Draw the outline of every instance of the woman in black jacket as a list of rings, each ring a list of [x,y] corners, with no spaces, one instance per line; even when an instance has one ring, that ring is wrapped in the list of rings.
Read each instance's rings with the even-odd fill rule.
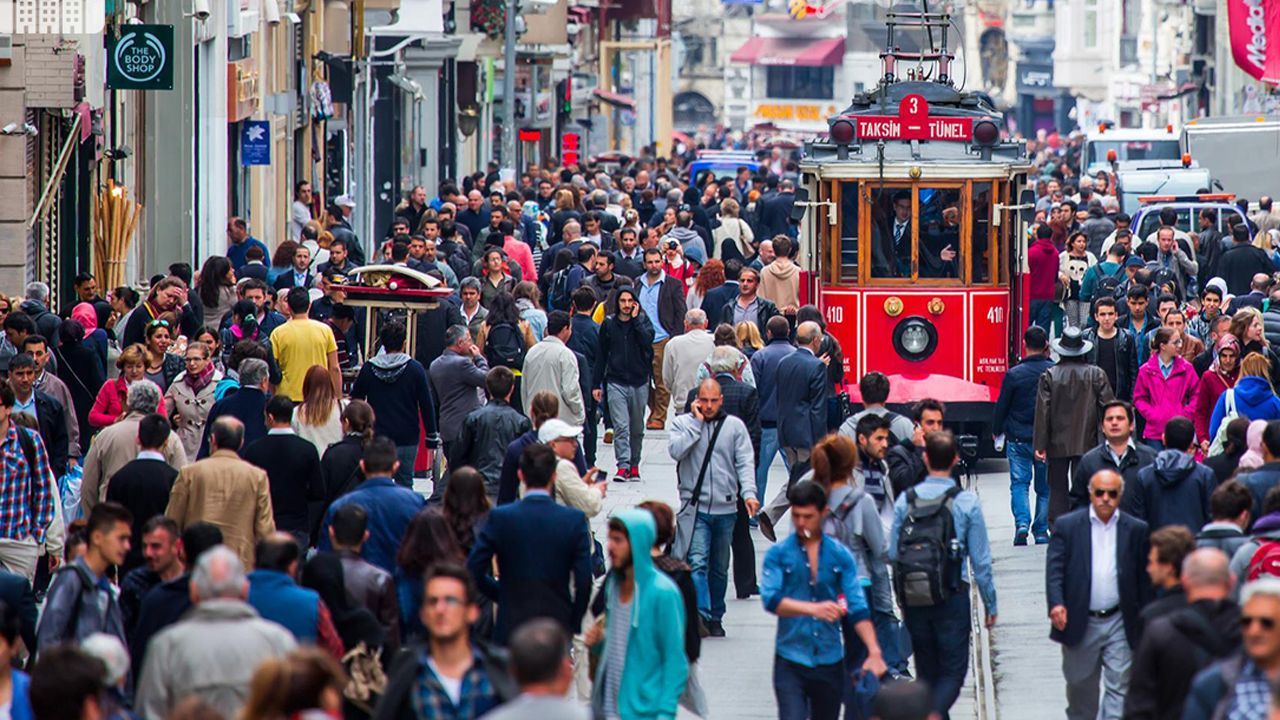
[[[365,445],[374,438],[374,412],[371,406],[363,400],[352,399],[341,413],[343,436],[340,441],[329,446],[321,457],[320,466],[325,495],[321,504],[317,506],[311,519],[312,537],[317,537],[324,517],[329,507],[334,501],[358,487],[365,479],[360,469],[360,461],[363,455]]]
[[[74,318],[62,322],[59,329],[59,346],[53,349],[57,362],[57,375],[64,383],[70,392],[74,408],[67,408],[68,412],[74,411],[79,426],[82,447],[87,451],[89,439],[96,430],[89,422],[89,414],[94,404],[97,392],[94,388],[99,388],[107,381],[96,351],[85,342],[85,331],[83,325]]]

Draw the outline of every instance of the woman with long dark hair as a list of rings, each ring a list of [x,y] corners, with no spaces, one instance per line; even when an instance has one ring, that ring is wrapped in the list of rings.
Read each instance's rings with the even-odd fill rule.
[[[319,517],[313,525],[318,531],[319,521],[333,501],[355,489],[365,479],[360,469],[360,461],[366,446],[373,439],[375,415],[373,409],[365,400],[352,399],[339,415],[343,435],[339,441],[327,447],[321,458],[321,474],[326,492],[324,506],[319,513]]]
[[[236,301],[236,279],[234,270],[229,259],[223,256],[211,256],[204,262],[197,280],[198,293],[204,309],[202,326],[219,327],[223,319]]]
[[[490,336],[498,326],[511,326],[524,341],[526,350],[532,347],[536,341],[529,323],[522,318],[514,296],[506,292],[496,294],[488,308],[488,314],[475,340],[476,344],[481,347],[491,367],[502,363],[495,363],[488,342]],[[516,370],[521,368],[510,368]]]
[[[464,466],[451,473],[442,504],[444,516],[454,533],[460,547],[464,554],[469,554],[475,542],[476,537],[487,521],[491,506],[485,487],[484,476],[474,468]]]
[[[449,523],[440,509],[426,508],[417,514],[407,527],[397,555],[395,577],[400,611],[402,642],[407,645],[410,640],[418,640],[425,637],[425,629],[421,622],[418,610],[422,605],[425,572],[436,563],[463,563],[465,556]],[[461,472],[461,467],[453,473]]]

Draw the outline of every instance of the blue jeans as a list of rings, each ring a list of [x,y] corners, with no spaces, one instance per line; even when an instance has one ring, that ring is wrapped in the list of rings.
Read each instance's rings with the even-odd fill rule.
[[[1034,459],[1034,451],[1031,443],[1014,441],[1009,441],[1006,446],[1006,454],[1009,464],[1011,487],[1011,508],[1017,528],[1030,528],[1033,534],[1039,536],[1048,533],[1048,510],[1049,494],[1046,463]],[[1036,510],[1033,522],[1030,515],[1028,490],[1033,481],[1036,498]]]
[[[843,662],[809,668],[775,655],[773,680],[779,720],[837,720],[845,689],[849,682],[843,670]]]
[[[769,499],[766,494],[769,471],[775,457],[780,451],[778,439],[778,431],[776,427],[762,428],[761,437],[760,455],[758,459],[756,471],[756,488],[757,496],[762,504],[767,503]],[[783,456],[784,466],[787,459]]]
[[[610,383],[606,387],[610,415],[612,419],[615,433],[613,446],[618,467],[624,470],[639,466],[644,432],[649,390],[647,386],[634,387]]]
[[[1051,301],[1038,300],[1031,301],[1029,309],[1030,319],[1029,324],[1037,325],[1043,329],[1048,333],[1051,329],[1055,315],[1054,310],[1055,304]]]
[[[722,619],[726,609],[725,604],[732,538],[737,513],[711,514],[698,512],[696,516],[688,557],[697,596],[698,612],[707,620],[718,621]]]
[[[960,693],[967,671],[969,656],[970,624],[970,606],[968,583],[962,583],[954,595],[939,605],[927,607],[910,607],[904,609],[904,619],[913,645],[918,674],[917,679],[927,683],[933,692],[933,710],[945,718]]]
[[[408,446],[397,446],[396,451],[399,462],[399,467],[394,478],[397,484],[412,489],[414,473],[414,469],[418,453],[418,444]]]
[[[871,616],[877,640],[881,648],[883,659],[890,671],[900,674],[904,674],[909,670],[908,655],[903,652],[902,643],[905,632],[901,623],[893,613],[871,610]],[[870,593],[868,592],[868,603],[870,603]]]

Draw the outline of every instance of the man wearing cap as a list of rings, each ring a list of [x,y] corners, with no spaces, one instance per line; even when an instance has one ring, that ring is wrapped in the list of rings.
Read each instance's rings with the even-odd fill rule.
[[[1060,338],[1052,341],[1051,346],[1060,359],[1058,363],[1041,373],[1037,391],[1033,440],[1035,459],[1047,462],[1049,489],[1049,522],[1051,527],[1057,517],[1069,509],[1069,480],[1073,469],[1085,452],[1097,445],[1102,409],[1114,396],[1105,372],[1100,368],[1086,362],[1094,344],[1085,340],[1077,327],[1067,327]]]
[[[608,479],[601,479],[598,468],[591,468],[585,477],[579,473],[575,460],[579,449],[583,428],[553,417],[545,422],[538,429],[538,442],[549,446],[557,456],[552,495],[559,504],[582,511],[589,519],[598,515],[603,508],[603,499],[607,492]]]
[[[532,416],[532,399],[539,391],[549,391],[560,400],[559,419],[572,425],[582,425],[584,421],[584,404],[579,382],[580,378],[577,357],[566,345],[572,333],[571,319],[568,313],[561,310],[554,310],[549,313],[543,339],[527,351],[521,386],[521,403],[528,415]]]

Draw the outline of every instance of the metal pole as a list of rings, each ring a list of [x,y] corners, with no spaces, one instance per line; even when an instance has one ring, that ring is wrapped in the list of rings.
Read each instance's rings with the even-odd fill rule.
[[[514,178],[516,170],[515,89],[516,57],[516,26],[517,0],[506,0],[506,13],[504,46],[503,111],[502,161],[505,178]]]

